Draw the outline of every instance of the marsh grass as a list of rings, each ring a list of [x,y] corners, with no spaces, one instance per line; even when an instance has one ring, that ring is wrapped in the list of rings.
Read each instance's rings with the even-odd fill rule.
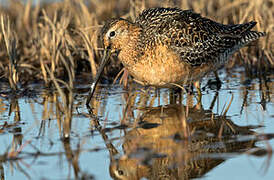
[[[224,23],[241,23],[253,20],[258,22],[255,30],[267,32],[267,36],[260,39],[258,43],[254,43],[247,48],[242,49],[238,55],[237,61],[231,61],[228,67],[232,67],[236,64],[244,65],[248,71],[260,70],[262,72],[272,71],[274,66],[273,57],[273,43],[274,15],[273,11],[274,4],[274,0],[258,0],[254,1],[242,0],[214,0],[210,1],[202,0],[193,1],[183,0],[171,1],[165,0],[159,1],[153,0],[149,1],[139,0],[131,1],[121,0],[108,1],[106,0],[100,1],[66,0],[59,2],[44,4],[32,4],[32,0],[24,4],[20,1],[14,0],[10,0],[6,6],[0,7],[1,24],[0,43],[0,73],[1,81],[5,81],[9,82],[11,89],[16,90],[18,85],[26,85],[34,82],[41,81],[47,86],[56,85],[56,82],[73,87],[77,75],[84,74],[90,83],[96,72],[102,50],[98,41],[98,33],[105,20],[114,17],[121,17],[130,19],[134,19],[143,10],[149,7],[162,6],[175,6],[184,9],[192,9],[197,12],[214,20]],[[113,58],[111,63],[105,68],[104,75],[105,79],[114,79],[117,74],[121,69],[121,64],[117,63],[117,59]]]
[[[1,28],[6,51],[8,56],[9,61],[8,62],[8,78],[10,86],[12,90],[16,90],[17,88],[18,75],[17,70],[17,63],[18,57],[17,59],[16,44],[16,39],[15,35],[12,34],[10,22],[8,17],[3,17],[5,16],[1,15]]]

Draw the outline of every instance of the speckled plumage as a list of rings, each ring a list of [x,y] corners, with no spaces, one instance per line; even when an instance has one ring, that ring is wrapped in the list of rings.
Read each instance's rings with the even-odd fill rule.
[[[256,22],[249,22],[244,24],[230,25],[224,25],[203,17],[196,13],[190,10],[183,10],[176,8],[153,8],[143,11],[139,16],[134,23],[123,19],[113,19],[107,22],[103,28],[101,34],[104,47],[109,49],[113,52],[118,52],[118,57],[136,81],[144,85],[151,85],[156,86],[169,87],[173,84],[181,84],[198,80],[209,72],[215,70],[225,63],[229,56],[237,50],[248,43],[255,40],[264,35],[262,32],[250,31],[256,24]]]

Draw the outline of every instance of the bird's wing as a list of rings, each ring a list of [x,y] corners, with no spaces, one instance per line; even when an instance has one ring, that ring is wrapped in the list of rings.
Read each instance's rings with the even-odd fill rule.
[[[136,23],[142,27],[144,31],[144,40],[146,44],[152,46],[156,43],[161,43],[165,45],[180,54],[182,60],[194,66],[200,65],[208,61],[211,61],[214,56],[214,58],[234,47],[235,47],[241,38],[243,33],[248,31],[257,23],[252,22],[244,24],[234,25],[224,25],[200,16],[200,14],[195,13],[191,10],[182,10],[175,8],[154,8],[143,11],[136,20]]]

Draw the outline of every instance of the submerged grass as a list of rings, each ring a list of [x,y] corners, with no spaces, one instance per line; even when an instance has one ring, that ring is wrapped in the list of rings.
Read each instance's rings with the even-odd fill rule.
[[[56,85],[56,78],[66,82],[71,89],[76,76],[80,74],[84,75],[90,82],[95,75],[100,58],[101,50],[98,41],[98,33],[104,21],[112,17],[121,17],[130,19],[134,19],[141,11],[149,7],[164,6],[179,7],[183,9],[191,9],[221,23],[241,23],[253,20],[258,22],[255,30],[267,32],[267,36],[247,48],[241,49],[239,58],[243,61],[231,61],[229,68],[236,64],[244,64],[247,70],[251,72],[268,72],[273,70],[274,65],[273,42],[274,16],[273,10],[274,4],[274,0],[258,0],[254,1],[242,0],[214,0],[210,1],[204,0],[191,1],[187,0],[177,0],[173,1],[165,0],[158,1],[154,0],[149,1],[141,0],[116,0],[112,1],[70,0],[45,4],[32,4],[32,1],[28,1],[25,4],[17,0],[10,0],[7,5],[0,7],[1,24],[0,41],[0,81],[4,81],[8,82],[13,90],[17,89],[18,84],[25,85],[42,80],[46,86]],[[114,79],[117,74],[121,69],[121,65],[114,58],[105,70],[104,75],[109,79]]]

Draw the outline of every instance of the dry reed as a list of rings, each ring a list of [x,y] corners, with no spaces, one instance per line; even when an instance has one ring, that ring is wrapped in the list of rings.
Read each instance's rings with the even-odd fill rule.
[[[221,23],[241,23],[253,20],[258,22],[255,30],[267,32],[267,36],[254,45],[240,51],[241,58],[233,58],[244,60],[237,63],[244,64],[250,70],[259,69],[264,72],[273,70],[274,64],[273,42],[274,16],[273,10],[274,4],[274,0],[214,0],[210,1],[204,0],[191,1],[187,0],[173,0],[175,1],[163,0],[159,1],[153,0],[149,1],[141,0],[118,0],[110,1],[104,0],[100,1],[68,0],[45,4],[32,4],[32,0],[24,4],[20,1],[16,0],[10,0],[7,5],[0,7],[1,22],[0,43],[0,81],[7,81],[12,89],[17,90],[18,83],[23,85],[39,81],[43,82],[48,86],[56,84],[54,79],[59,79],[58,82],[65,81],[70,88],[73,87],[73,82],[75,82],[75,76],[79,74],[85,75],[90,83],[96,72],[97,67],[100,60],[100,45],[98,42],[98,33],[103,22],[112,17],[122,17],[134,20],[134,19],[144,8],[159,6],[165,6],[179,7],[183,9],[191,9]],[[112,61],[105,70],[104,75],[109,79],[114,79],[115,75],[121,70],[121,64],[117,63],[116,59],[112,59]],[[229,65],[234,65],[236,61],[232,61]]]

